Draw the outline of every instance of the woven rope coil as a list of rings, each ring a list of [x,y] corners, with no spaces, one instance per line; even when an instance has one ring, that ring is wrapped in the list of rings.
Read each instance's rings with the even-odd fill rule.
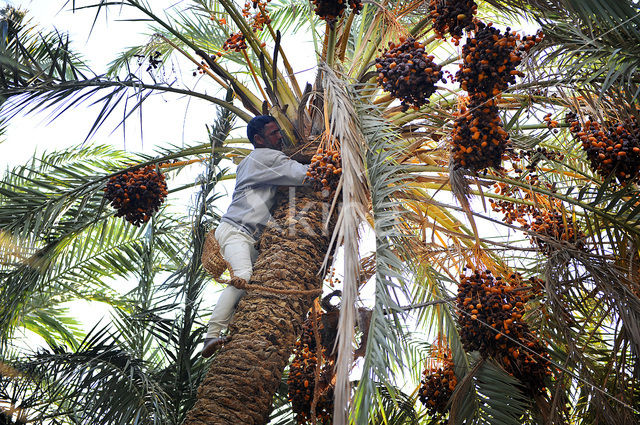
[[[215,237],[215,228],[209,231],[206,235],[201,258],[203,268],[217,280],[228,268],[228,264],[222,256],[219,245]]]

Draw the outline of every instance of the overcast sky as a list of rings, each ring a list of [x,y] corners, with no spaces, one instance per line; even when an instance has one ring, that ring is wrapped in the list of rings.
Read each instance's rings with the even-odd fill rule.
[[[144,43],[149,40],[145,24],[140,22],[117,22],[117,8],[111,8],[108,21],[104,15],[99,18],[90,34],[95,11],[90,10],[71,12],[69,7],[61,10],[64,0],[55,1],[49,0],[17,0],[9,3],[16,7],[29,11],[28,15],[44,29],[54,29],[69,34],[72,41],[71,48],[82,55],[95,73],[100,74],[105,71],[108,63],[127,47]],[[109,143],[126,150],[151,152],[155,145],[190,143],[197,140],[206,141],[205,124],[209,124],[215,110],[210,106],[172,96],[153,96],[144,103],[142,116],[143,130],[141,134],[138,117],[127,120],[126,139],[121,128],[114,131],[122,114],[117,115],[90,140],[94,143]],[[0,159],[0,165],[22,163],[30,157],[34,151],[52,150],[83,143],[99,110],[95,107],[91,108],[87,102],[49,123],[49,112],[29,115],[12,120],[5,141],[0,146],[4,154]],[[161,10],[163,5],[176,3],[165,0],[153,0],[154,10]],[[181,74],[191,75],[192,69],[185,69]],[[90,2],[77,2],[84,5]]]

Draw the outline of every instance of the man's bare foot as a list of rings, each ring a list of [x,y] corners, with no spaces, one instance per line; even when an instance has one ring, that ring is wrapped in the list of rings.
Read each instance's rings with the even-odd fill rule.
[[[229,341],[230,337],[220,337],[216,338],[206,338],[204,341],[204,345],[201,354],[202,358],[208,358],[212,356],[217,350],[220,346]]]

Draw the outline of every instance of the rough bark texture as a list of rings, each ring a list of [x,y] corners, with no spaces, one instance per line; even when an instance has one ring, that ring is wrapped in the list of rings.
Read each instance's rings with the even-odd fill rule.
[[[295,342],[301,331],[304,318],[313,301],[313,296],[283,295],[257,289],[250,289],[239,304],[229,330],[232,339],[218,353],[198,391],[198,400],[186,418],[184,425],[239,425],[266,424],[271,408],[271,401],[280,383],[282,374],[291,354]],[[328,207],[317,194],[308,189],[297,188],[295,202],[290,202],[289,192],[279,193],[273,213],[273,220],[269,222],[260,241],[260,254],[254,266],[254,271],[249,285],[271,288],[301,291],[321,290],[322,280],[318,274],[328,246],[328,237],[323,232],[323,216]]]
[[[309,164],[312,158],[316,153],[318,145],[316,137],[308,141],[308,142],[301,146],[300,145],[285,147],[283,150],[284,153],[292,159],[304,164]]]

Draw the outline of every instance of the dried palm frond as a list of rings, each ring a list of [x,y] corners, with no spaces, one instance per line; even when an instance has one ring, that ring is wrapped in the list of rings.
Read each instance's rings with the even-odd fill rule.
[[[359,226],[365,220],[368,209],[368,190],[363,158],[365,149],[364,139],[357,121],[357,114],[353,107],[353,101],[346,88],[342,79],[338,77],[332,69],[322,65],[324,76],[323,85],[325,89],[325,114],[329,114],[329,133],[340,141],[342,161],[342,208],[338,217],[335,233],[333,237],[337,244],[344,246],[344,268],[343,292],[338,330],[338,358],[336,364],[336,377],[334,422],[338,425],[346,424],[347,420],[350,392],[349,372],[353,356],[352,342],[354,333],[356,310],[355,305],[359,282]]]

